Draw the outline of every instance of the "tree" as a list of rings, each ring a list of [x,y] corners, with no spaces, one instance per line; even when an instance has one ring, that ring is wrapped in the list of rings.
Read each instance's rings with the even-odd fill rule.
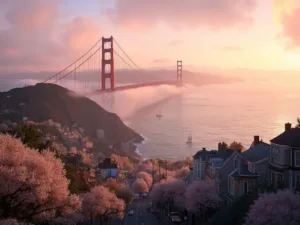
[[[153,181],[152,177],[149,173],[145,172],[139,172],[136,176],[136,178],[144,180],[148,186],[149,190],[151,188]]]
[[[47,150],[40,153],[23,145],[20,140],[16,139],[9,135],[0,134],[0,193],[0,218],[15,218],[21,221],[38,221],[51,220],[54,216],[58,214],[62,215],[70,213],[80,208],[81,202],[78,196],[74,195],[70,195],[68,188],[69,182],[65,176],[65,171],[61,160],[55,158],[54,153]]]
[[[184,167],[176,171],[175,176],[175,178],[180,179],[184,178],[184,177],[188,176],[188,175],[190,171],[191,170],[187,167]]]
[[[209,214],[215,209],[217,209],[220,205],[220,199],[217,194],[214,188],[209,184],[204,181],[195,181],[188,187],[185,194],[186,200],[186,207],[189,212],[196,214],[203,218],[205,221],[210,215],[207,214]]]
[[[3,219],[5,220],[0,220],[0,225],[29,225],[31,224],[27,223],[20,222],[14,219]]]
[[[233,141],[229,146],[230,149],[239,150],[245,149],[244,148],[244,146],[239,142]]]
[[[111,158],[116,161],[119,167],[124,170],[132,171],[133,169],[133,165],[131,161],[130,161],[128,157],[125,157],[119,156],[115,154],[111,154]]]
[[[29,148],[36,149],[39,151],[42,151],[46,149],[49,149],[53,151],[52,144],[50,140],[46,140],[46,137],[43,132],[38,129],[34,124],[22,124],[24,125],[19,125],[11,130],[8,131],[8,133],[17,138],[20,138],[24,145],[28,146]]]
[[[185,197],[184,195],[186,191],[188,185],[185,181],[181,180],[177,180],[177,181],[167,183],[163,186],[164,192],[163,196],[164,200],[164,202],[169,204],[170,203],[176,206],[181,209],[184,209],[185,207]]]
[[[300,224],[300,195],[294,193],[289,190],[282,190],[275,193],[266,193],[261,195],[259,199],[255,201],[255,203],[251,206],[250,210],[246,219],[245,225],[262,225],[266,224],[279,225],[283,224],[296,225]]]
[[[133,193],[131,189],[129,187],[125,186],[117,190],[116,195],[119,198],[123,200],[124,200],[125,203],[128,204],[132,202],[133,198]]]
[[[132,188],[135,193],[139,193],[148,192],[149,190],[149,188],[147,184],[143,179],[137,178],[132,185]]]
[[[90,190],[90,188],[83,178],[83,172],[80,168],[75,165],[71,164],[66,164],[65,167],[67,180],[68,178],[70,182],[69,185],[69,189],[72,194],[75,194],[84,193]]]
[[[108,178],[105,183],[104,186],[108,188],[112,191],[116,192],[120,187],[120,186],[116,180],[117,179],[112,178]]]
[[[105,187],[100,185],[93,188],[90,192],[85,194],[83,199],[82,206],[84,214],[90,218],[91,222],[91,224],[93,224],[93,220],[95,217],[99,217],[100,221],[103,222],[104,220],[109,218],[110,216],[115,215],[119,217],[119,218],[123,218],[124,214],[125,204],[123,200],[117,198],[115,194],[109,191],[109,189]]]
[[[297,125],[294,127],[299,128],[300,128],[300,118],[297,118]]]

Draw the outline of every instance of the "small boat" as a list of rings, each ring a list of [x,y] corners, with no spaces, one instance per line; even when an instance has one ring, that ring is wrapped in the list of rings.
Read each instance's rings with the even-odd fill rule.
[[[162,114],[160,113],[155,115],[157,116],[156,117],[160,119],[162,116]]]
[[[189,135],[188,140],[187,139],[186,144],[192,144],[192,137],[193,136]]]

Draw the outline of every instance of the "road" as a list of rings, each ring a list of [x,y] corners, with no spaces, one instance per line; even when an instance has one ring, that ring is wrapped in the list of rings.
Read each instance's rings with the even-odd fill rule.
[[[138,200],[134,200],[134,201],[126,210],[123,220],[115,221],[111,224],[114,225],[161,225],[161,222],[157,220],[155,216],[150,212],[147,211],[147,206],[150,200],[148,199],[140,199]],[[129,210],[134,210],[134,215],[128,215]]]

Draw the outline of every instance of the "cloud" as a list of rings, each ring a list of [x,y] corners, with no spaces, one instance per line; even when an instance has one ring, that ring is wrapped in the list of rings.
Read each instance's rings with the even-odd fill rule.
[[[107,14],[111,19],[111,20],[120,25],[131,28],[148,28],[156,25],[159,23],[164,23],[175,28],[186,27],[193,28],[201,26],[206,26],[214,28],[230,27],[239,24],[247,24],[252,23],[253,19],[251,13],[256,9],[256,0],[191,0],[184,2],[181,0],[132,0],[115,0],[115,7],[108,9]]]
[[[273,12],[276,23],[280,25],[282,28],[282,33],[278,35],[279,40],[280,39],[285,38],[288,42],[286,46],[286,49],[292,49],[296,47],[296,46],[300,46],[300,7],[296,0],[273,0]]]
[[[73,59],[80,56],[83,48],[87,49],[87,45],[91,46],[91,42],[99,38],[99,29],[90,19],[83,17],[77,17],[67,21],[61,11],[62,0],[42,0],[38,1],[34,0],[5,0],[3,4],[6,10],[4,20],[9,26],[5,29],[0,30],[0,71],[5,72],[13,70],[18,71],[27,70],[31,71],[42,70],[58,70],[70,63]]]
[[[167,58],[163,58],[159,59],[154,59],[153,62],[155,64],[164,64],[172,62],[172,60]]]
[[[226,45],[228,46],[217,47],[218,50],[225,51],[239,51],[243,49],[239,46],[231,45]]]
[[[185,42],[182,40],[173,40],[169,42],[168,47],[175,47],[179,45],[181,45]]]
[[[282,17],[282,21],[283,35],[287,37],[289,41],[292,46],[300,46],[300,6],[299,8],[295,8],[292,12],[286,14]]]

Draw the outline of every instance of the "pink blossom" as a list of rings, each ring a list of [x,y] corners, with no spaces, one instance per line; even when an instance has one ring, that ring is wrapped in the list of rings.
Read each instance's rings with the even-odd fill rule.
[[[88,193],[84,195],[82,206],[84,214],[90,218],[92,220],[95,216],[99,216],[102,219],[114,215],[118,216],[119,218],[123,218],[124,214],[124,212],[125,204],[123,200],[117,198],[115,194],[109,191],[109,189],[103,186],[96,186]]]
[[[140,172],[146,172],[152,174],[153,168],[154,170],[153,166],[155,166],[150,162],[146,162],[142,163],[139,163],[141,164],[137,165],[135,172],[136,174]]]
[[[149,189],[151,188],[153,181],[152,177],[149,173],[145,172],[139,172],[136,176],[136,178],[141,179],[143,179],[146,183],[147,184]]]
[[[142,179],[137,178],[133,184],[132,183],[132,188],[135,193],[139,193],[148,192],[149,190],[149,188],[146,182]]]
[[[120,187],[117,181],[115,180],[117,179],[112,178],[108,178],[105,183],[104,186],[114,191],[117,191]]]
[[[121,169],[131,171],[133,170],[133,165],[131,161],[130,161],[128,157],[125,157],[119,156],[115,154],[111,154],[111,158],[116,161],[116,162]]]
[[[288,190],[283,190],[276,193],[266,193],[261,195],[259,199],[255,201],[255,203],[251,206],[250,210],[246,219],[245,225],[262,225],[266,224],[279,225],[285,224],[292,225],[298,225],[300,222],[300,195],[294,193]]]
[[[204,216],[207,209],[212,208],[218,208],[220,204],[220,199],[217,194],[214,188],[209,184],[204,181],[195,181],[188,187],[185,194],[186,200],[186,206],[187,210],[200,216]]]
[[[1,123],[0,126],[0,132],[4,132],[8,131],[8,127],[6,123]]]
[[[0,213],[0,215],[9,215],[18,219],[26,217],[28,220],[37,221],[42,221],[51,219],[55,216],[57,212],[63,213],[63,211],[69,212],[81,207],[77,198],[77,204],[73,205],[75,196],[70,197],[68,188],[69,182],[65,176],[64,166],[60,160],[56,158],[53,152],[46,150],[40,153],[23,145],[20,141],[8,135],[0,135],[0,199],[6,206]]]
[[[188,175],[190,171],[189,167],[184,167],[176,171],[175,177],[179,179],[183,178],[187,176],[188,176]]]

